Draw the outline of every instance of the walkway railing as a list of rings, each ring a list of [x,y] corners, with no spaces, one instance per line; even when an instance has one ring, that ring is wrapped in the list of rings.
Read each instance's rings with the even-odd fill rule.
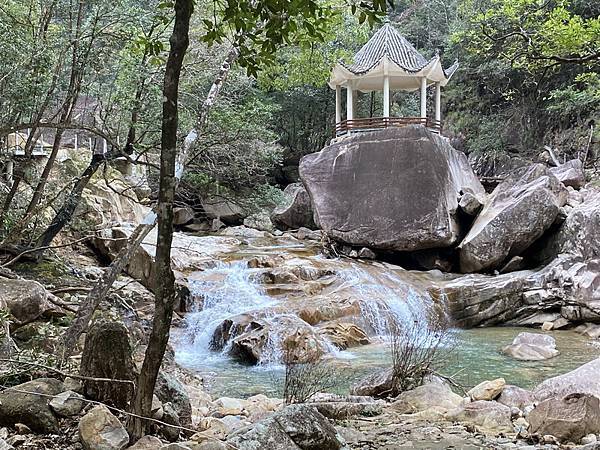
[[[349,120],[343,120],[336,124],[335,132],[337,137],[350,132],[364,132],[393,127],[398,127],[410,125],[423,125],[435,132],[441,133],[442,127],[442,122],[431,118],[411,117],[374,117],[370,118],[361,118]]]

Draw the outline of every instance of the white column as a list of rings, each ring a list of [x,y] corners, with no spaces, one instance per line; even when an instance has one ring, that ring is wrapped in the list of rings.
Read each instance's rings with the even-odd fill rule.
[[[440,120],[441,122],[441,86],[440,82],[436,82],[435,85],[435,120],[439,122]]]
[[[386,118],[390,117],[390,95],[389,76],[385,74],[384,78],[383,89],[383,116]]]
[[[74,141],[74,149],[76,153],[78,150],[78,134],[75,134]]]
[[[341,87],[340,85],[336,85],[335,90],[335,109],[336,107],[335,114],[336,114],[335,119],[336,124],[339,124],[341,121]]]
[[[427,104],[426,100],[427,81],[425,77],[424,76],[421,80],[420,98],[421,102],[420,106],[421,112],[421,118],[426,118],[427,116]]]
[[[6,182],[10,185],[8,186],[12,186],[13,179],[14,173],[14,163],[10,154],[6,166]]]
[[[346,101],[347,103],[346,107],[347,111],[347,119],[351,121],[354,117],[353,109],[354,105],[354,93],[352,87],[353,86],[348,85],[347,88],[347,97]]]

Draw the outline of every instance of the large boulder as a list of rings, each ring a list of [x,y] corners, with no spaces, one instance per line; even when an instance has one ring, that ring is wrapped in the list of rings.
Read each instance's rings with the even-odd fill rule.
[[[49,300],[50,293],[39,283],[35,281],[29,280],[8,279],[0,278],[0,309],[7,308],[13,317],[16,326],[24,325],[46,315],[50,314],[57,309]]]
[[[498,268],[506,261],[512,257],[520,254],[541,236],[555,221],[561,207],[566,203],[567,191],[557,178],[549,172],[548,168],[539,163],[516,171],[495,188],[482,211],[478,215],[469,232],[459,245],[460,267],[463,272],[473,272]]]
[[[556,348],[556,343],[554,338],[550,335],[537,333],[522,332],[516,336],[511,345],[504,347],[502,351],[505,354],[519,360],[534,361],[549,359],[559,355],[559,352]]]
[[[554,175],[566,186],[570,186],[576,189],[582,188],[585,183],[585,174],[583,164],[580,159],[572,159],[559,166],[550,168],[550,172]]]
[[[600,398],[600,357],[590,362],[581,366],[570,372],[546,380],[539,384],[533,391],[536,400],[541,401],[554,397],[563,397],[572,394],[585,394],[594,395]]]
[[[85,450],[122,450],[128,445],[129,441],[128,433],[117,417],[112,414],[106,406],[102,405],[98,405],[93,408],[80,420],[78,428],[80,439]]]
[[[523,410],[528,406],[533,404],[535,400],[533,394],[529,391],[520,387],[512,385],[506,385],[497,400],[500,403],[512,408],[515,407],[521,410]]]
[[[475,401],[480,400],[486,400],[488,401],[493,400],[500,395],[506,385],[504,377],[492,380],[487,380],[480,383],[468,391],[467,394],[471,399]]]
[[[449,412],[445,417],[450,420],[474,425],[481,431],[486,434],[493,434],[508,433],[513,431],[513,426],[511,420],[511,410],[509,407],[493,401],[489,401],[479,400],[459,406],[459,407]]]
[[[49,405],[52,397],[60,393],[64,390],[63,383],[56,379],[44,378],[40,378],[13,387],[0,392],[0,426],[13,426],[17,423],[21,423],[28,426],[33,432],[45,433],[49,434],[58,432],[58,422]]]
[[[202,206],[208,219],[217,219],[228,225],[239,225],[247,214],[242,207],[237,204],[222,197],[218,197],[208,197],[202,200]]]
[[[354,395],[363,396],[380,397],[389,395],[393,387],[393,373],[391,368],[390,368],[377,371],[370,374],[356,383],[351,389],[351,393]]]
[[[391,406],[392,409],[401,413],[407,414],[422,412],[434,408],[443,414],[458,407],[463,400],[462,397],[454,393],[446,384],[438,383],[428,383],[412,390],[406,391],[400,394]]]
[[[227,442],[240,450],[292,450],[296,449],[309,450],[339,450],[342,445],[338,439],[336,429],[316,408],[308,405],[290,405],[272,416],[248,428],[243,428],[231,435]]]
[[[591,190],[583,193],[583,201],[572,209],[558,232],[550,240],[548,247],[545,251],[549,256],[554,256],[561,253],[567,253],[581,257],[585,260],[596,258],[600,258],[600,191],[595,190]]]
[[[457,215],[459,192],[483,193],[483,188],[470,167],[465,155],[453,149],[446,139],[429,131],[424,126],[408,126],[360,134],[345,138],[326,147],[319,152],[304,156],[300,163],[300,175],[312,201],[317,226],[334,239],[353,245],[385,250],[401,251],[448,247],[456,243],[461,231]]]
[[[294,183],[287,186],[284,191],[284,195],[286,199],[285,203],[275,208],[271,216],[272,223],[281,229],[296,229],[302,227],[312,229],[316,228],[313,218],[313,210],[309,194],[301,183]]]
[[[526,416],[530,426],[529,432],[541,435],[553,435],[562,442],[571,442],[578,443],[580,439],[589,434],[600,434],[600,399],[594,395],[574,393],[561,397],[551,397],[541,402]]]
[[[100,322],[92,325],[86,334],[80,369],[81,375],[92,378],[84,381],[84,392],[87,397],[121,408],[127,408],[133,395],[133,381],[137,378],[127,329],[121,322]],[[109,383],[91,380],[94,378],[110,378],[122,380],[130,380],[132,384],[124,383]]]

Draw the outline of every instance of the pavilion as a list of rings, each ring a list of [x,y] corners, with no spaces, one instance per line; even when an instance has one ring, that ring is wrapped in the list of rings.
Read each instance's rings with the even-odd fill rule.
[[[446,85],[458,66],[458,61],[447,69],[443,69],[439,54],[428,60],[421,54],[389,23],[385,23],[356,54],[351,65],[340,62],[333,68],[328,85],[336,91],[336,136],[350,133],[411,124],[421,124],[439,133],[442,127],[441,114],[441,87]],[[390,117],[390,91],[416,91],[420,89],[420,117]],[[354,114],[357,91],[364,92],[383,91],[383,117],[356,118]],[[427,87],[435,85],[435,118],[427,118]],[[342,88],[346,88],[346,119],[342,121]]]

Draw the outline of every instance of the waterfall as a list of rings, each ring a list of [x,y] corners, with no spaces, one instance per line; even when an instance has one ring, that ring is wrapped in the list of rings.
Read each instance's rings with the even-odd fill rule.
[[[276,305],[279,301],[266,295],[260,284],[251,279],[252,270],[248,269],[245,261],[230,263],[219,263],[215,268],[204,271],[202,280],[189,280],[190,293],[196,306],[196,310],[186,315],[186,335],[184,341],[179,343],[179,358],[183,361],[194,363],[190,359],[199,362],[223,357],[209,350],[209,345],[215,330],[223,321],[237,315],[265,308]]]

